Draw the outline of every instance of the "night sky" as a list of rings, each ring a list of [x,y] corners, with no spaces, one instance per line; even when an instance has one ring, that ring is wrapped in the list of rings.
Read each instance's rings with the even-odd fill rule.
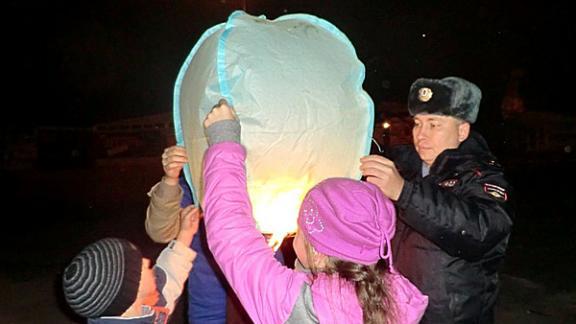
[[[563,112],[574,116],[572,81],[576,71],[574,44],[575,26],[571,10],[551,2],[499,1],[383,1],[273,0],[249,1],[206,0],[202,1],[161,0],[21,1],[11,0],[4,6],[2,19],[4,66],[3,72],[4,90],[3,126],[89,126],[99,122],[172,111],[172,86],[182,63],[202,33],[207,29],[225,20],[234,9],[244,9],[252,15],[264,14],[271,20],[285,13],[309,13],[328,20],[339,28],[350,38],[367,70],[364,87],[376,103],[386,100],[404,101],[411,81],[419,77],[440,77],[457,75],[477,83],[485,94],[480,113],[488,116],[497,113],[512,71],[523,71],[518,92],[525,100],[527,110]]]

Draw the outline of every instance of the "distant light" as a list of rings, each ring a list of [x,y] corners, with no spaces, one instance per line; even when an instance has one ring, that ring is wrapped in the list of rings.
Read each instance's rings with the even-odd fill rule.
[[[384,121],[382,124],[383,129],[387,129],[391,127],[391,124],[389,123],[390,122]]]
[[[427,37],[426,33],[424,33],[420,36],[422,36],[422,38],[426,38]]]

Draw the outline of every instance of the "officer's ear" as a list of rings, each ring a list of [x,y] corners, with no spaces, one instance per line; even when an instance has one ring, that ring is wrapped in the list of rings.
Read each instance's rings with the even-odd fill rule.
[[[465,121],[461,121],[458,126],[458,141],[461,143],[467,139],[470,133],[470,123],[469,123]]]

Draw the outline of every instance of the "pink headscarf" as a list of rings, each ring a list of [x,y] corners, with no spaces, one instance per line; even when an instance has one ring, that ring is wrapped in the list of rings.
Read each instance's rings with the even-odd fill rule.
[[[301,206],[298,221],[298,225],[306,238],[318,252],[344,260],[366,265],[374,264],[380,259],[389,259],[391,255],[390,240],[394,237],[396,218],[395,209],[391,201],[382,194],[377,186],[363,181],[344,178],[330,178],[319,183],[308,192]]]

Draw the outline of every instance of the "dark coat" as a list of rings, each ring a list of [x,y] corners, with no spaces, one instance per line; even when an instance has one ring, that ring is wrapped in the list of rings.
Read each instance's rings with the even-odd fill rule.
[[[227,301],[226,280],[207,245],[205,228],[203,220],[199,225],[198,232],[194,237],[190,247],[197,252],[197,256],[187,282],[188,304],[188,322],[193,323],[218,324],[226,323],[227,309]],[[183,208],[194,203],[191,190],[183,176],[178,180],[183,191],[183,195],[180,206]]]
[[[494,323],[494,308],[498,291],[498,268],[504,257],[512,225],[510,206],[510,187],[503,174],[503,170],[489,150],[483,138],[478,133],[471,133],[470,137],[457,149],[447,150],[438,156],[431,168],[429,175],[423,178],[421,171],[422,162],[412,145],[395,149],[390,156],[406,181],[402,192],[397,202],[398,220],[396,235],[392,243],[395,255],[395,264],[399,271],[407,277],[429,297],[429,306],[421,323]]]

